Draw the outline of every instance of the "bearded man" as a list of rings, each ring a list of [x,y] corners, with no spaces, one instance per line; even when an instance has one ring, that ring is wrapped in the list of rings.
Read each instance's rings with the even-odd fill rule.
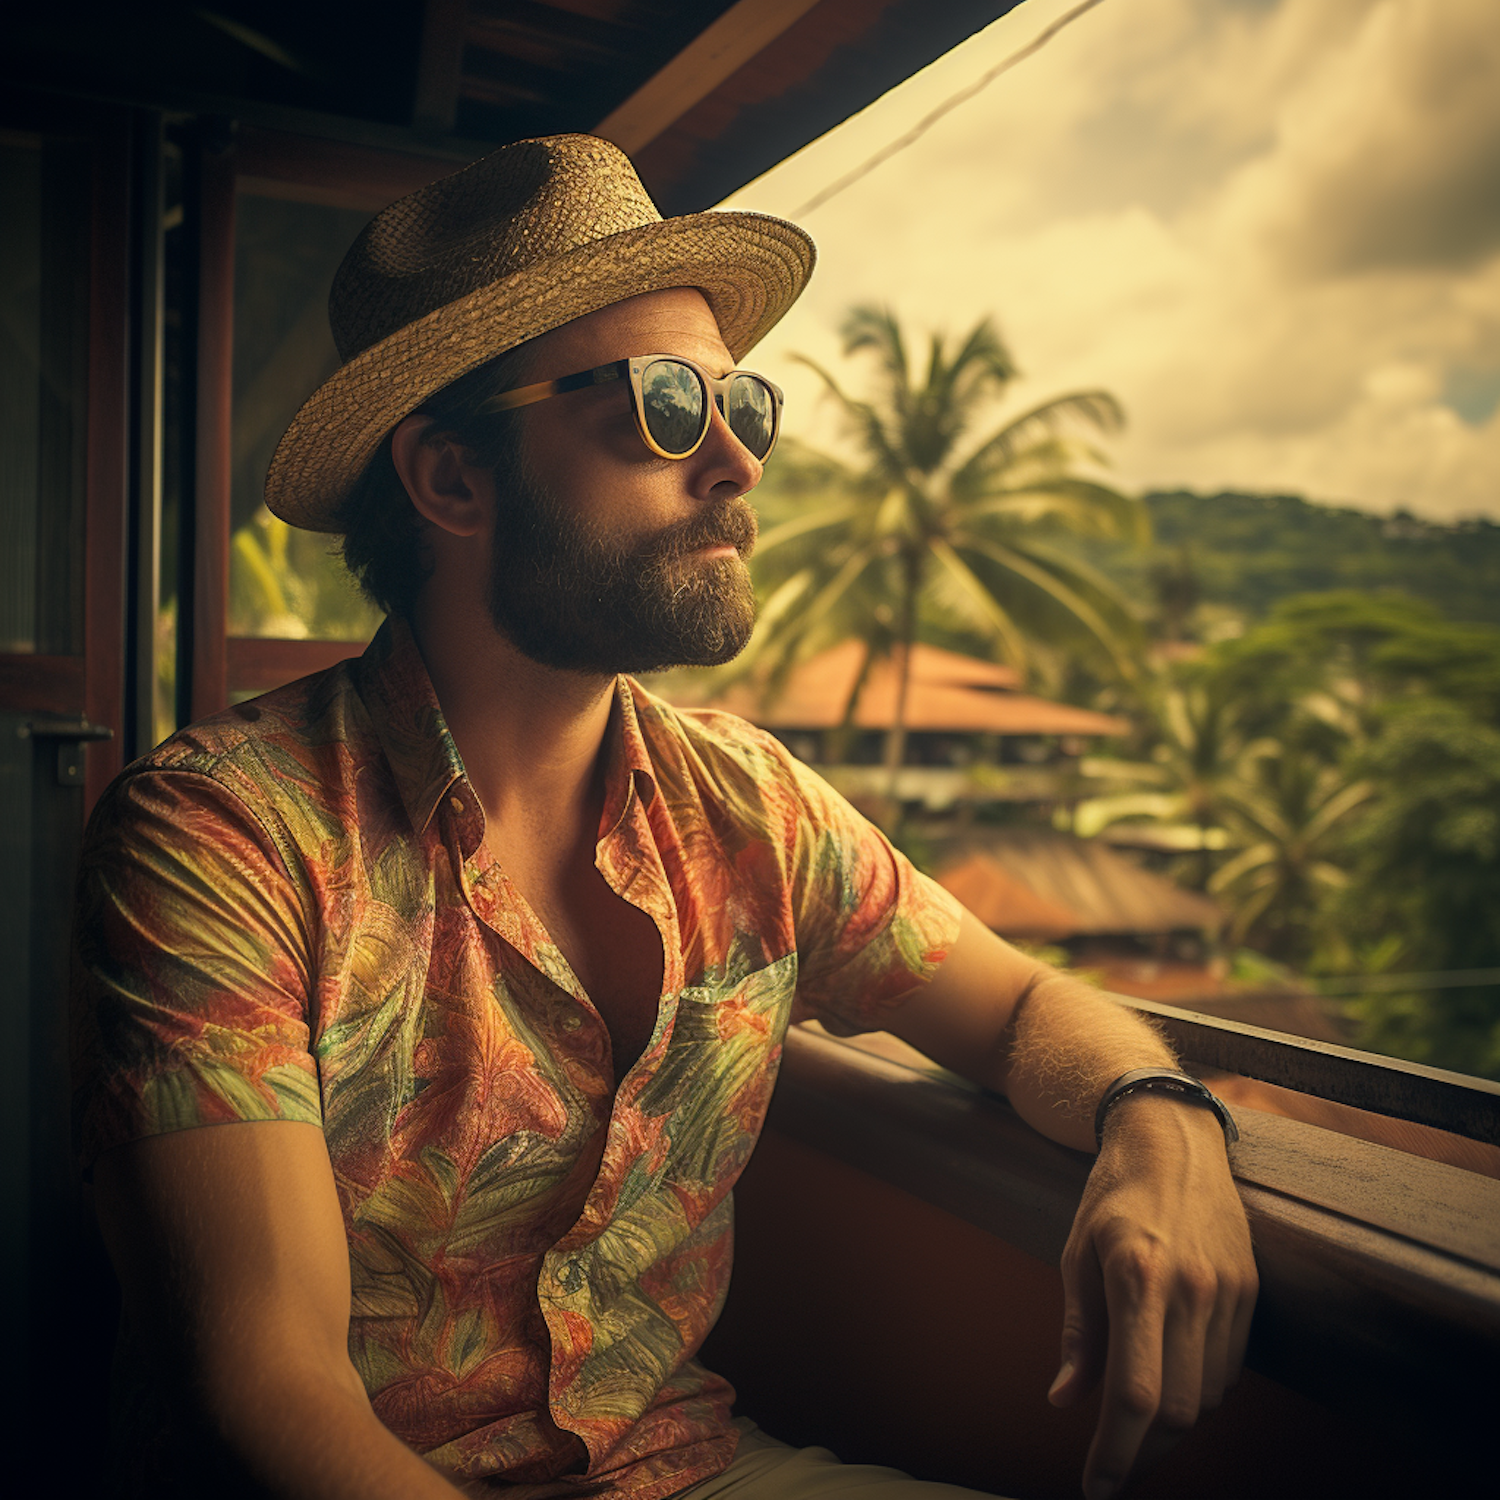
[[[807,236],[777,219],[725,212],[662,221],[625,158],[605,141],[572,136],[517,143],[385,210],[352,247],[330,296],[343,367],[305,404],[274,457],[266,501],[290,523],[344,533],[346,557],[390,616],[363,657],[187,728],[123,773],[92,820],[80,884],[79,1138],[125,1298],[124,1472],[136,1491],[418,1500],[468,1493],[760,1499],[841,1492],[933,1500],[962,1493],[784,1446],[731,1416],[732,1392],[694,1359],[727,1289],[732,1185],[755,1143],[789,1021],[815,1016],[842,1033],[881,1027],[1011,1099],[1028,1122],[1068,1146],[1100,1150],[1064,1261],[1069,1301],[1055,1401],[1069,1403],[1103,1375],[1106,1394],[1084,1481],[1095,1500],[1122,1484],[1150,1427],[1186,1427],[1237,1375],[1255,1292],[1255,1271],[1214,1102],[1145,1026],[1098,994],[1012,950],[966,913],[774,739],[727,715],[675,711],[622,673],[731,658],[753,626],[751,492],[777,439],[781,392],[737,363],[801,292],[814,258]]]

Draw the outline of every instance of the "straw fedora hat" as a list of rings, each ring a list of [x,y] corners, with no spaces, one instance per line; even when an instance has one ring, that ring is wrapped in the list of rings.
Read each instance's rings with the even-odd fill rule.
[[[706,212],[663,220],[622,150],[597,136],[573,134],[515,142],[387,207],[361,232],[334,278],[328,310],[342,367],[303,404],[274,452],[264,493],[268,509],[294,526],[337,532],[337,511],[388,432],[432,394],[495,356],[577,317],[639,293],[688,286],[703,291],[736,362],[779,320],[807,283],[816,252],[804,231],[772,216],[735,212]]]

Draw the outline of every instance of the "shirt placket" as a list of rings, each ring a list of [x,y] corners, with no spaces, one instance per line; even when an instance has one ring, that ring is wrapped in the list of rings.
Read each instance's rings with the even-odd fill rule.
[[[552,1340],[551,1415],[565,1430],[578,1431],[562,1398],[571,1380],[559,1364],[572,1364],[574,1376],[583,1363],[570,1355],[577,1342],[576,1318],[588,1319],[591,1248],[611,1220],[601,1201],[617,1189],[633,1162],[621,1156],[619,1106],[622,1099],[635,1100],[646,1087],[670,1044],[677,999],[684,982],[680,928],[669,882],[654,842],[644,804],[633,782],[623,814],[596,845],[596,866],[617,895],[651,916],[663,948],[663,980],[652,1037],[640,1057],[617,1085],[600,1166],[577,1222],[544,1257],[538,1281],[539,1300]]]

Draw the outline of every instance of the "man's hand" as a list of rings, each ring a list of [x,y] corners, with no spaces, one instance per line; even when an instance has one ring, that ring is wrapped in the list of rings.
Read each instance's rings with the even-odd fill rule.
[[[1139,1094],[1121,1101],[1111,1113],[1102,1149],[1090,1177],[1061,1261],[1066,1297],[1061,1369],[1048,1397],[1057,1406],[1070,1406],[1103,1378],[1103,1404],[1083,1474],[1087,1500],[1103,1500],[1116,1493],[1140,1458],[1149,1464],[1195,1423],[1200,1411],[1217,1407],[1241,1370],[1258,1284],[1246,1220],[1230,1174],[1220,1125],[1209,1111],[1165,1095]]]

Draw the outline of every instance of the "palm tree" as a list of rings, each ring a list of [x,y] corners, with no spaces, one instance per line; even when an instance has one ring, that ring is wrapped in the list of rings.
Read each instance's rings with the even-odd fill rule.
[[[1299,746],[1265,738],[1246,748],[1247,772],[1240,789],[1224,798],[1225,819],[1238,852],[1214,873],[1208,888],[1229,900],[1234,908],[1230,936],[1241,943],[1253,929],[1279,958],[1303,959],[1315,916],[1329,893],[1346,887],[1349,877],[1338,859],[1349,816],[1375,794],[1372,782],[1351,778],[1342,767],[1325,763]]]
[[[1328,689],[1307,691],[1282,704],[1278,733],[1252,736],[1248,726],[1265,713],[1265,705],[1246,700],[1244,675],[1219,667],[1160,676],[1142,696],[1153,742],[1148,761],[1092,760],[1088,769],[1115,789],[1081,802],[1073,812],[1073,832],[1088,837],[1119,821],[1134,820],[1196,830],[1195,853],[1179,878],[1224,900],[1231,907],[1230,939],[1237,944],[1255,931],[1279,959],[1300,960],[1328,895],[1348,883],[1343,864],[1349,816],[1373,796],[1373,783],[1351,776],[1352,750],[1363,741],[1356,707]]]
[[[1027,630],[1052,636],[1083,633],[1097,641],[1126,676],[1132,669],[1124,649],[1134,634],[1134,619],[1113,585],[1059,544],[1068,533],[1140,537],[1145,514],[1138,502],[1077,471],[1081,462],[1103,458],[1068,434],[1078,424],[1109,432],[1121,424],[1119,404],[1104,391],[1084,391],[1049,400],[974,442],[969,431],[1017,375],[1010,353],[987,317],[952,348],[942,333],[931,335],[924,369],[914,377],[901,328],[892,312],[864,305],[850,310],[841,329],[845,356],[867,354],[874,360],[874,386],[867,400],[850,396],[829,371],[803,356],[839,404],[866,461],[858,471],[824,455],[808,455],[782,488],[802,504],[764,531],[756,557],[763,600],[761,624],[744,670],[767,669],[772,686],[797,663],[852,634],[864,642],[866,656],[844,714],[850,720],[870,666],[885,655],[899,658],[896,718],[888,733],[885,758],[893,780],[904,757],[911,651],[926,613],[989,636],[1014,664],[1025,666]]]
[[[1134,762],[1093,757],[1090,763],[1091,773],[1122,788],[1082,801],[1073,812],[1073,832],[1089,838],[1115,822],[1137,819],[1195,829],[1198,837],[1187,883],[1200,890],[1207,888],[1212,871],[1213,849],[1225,846],[1224,822],[1228,803],[1242,788],[1250,742],[1243,725],[1241,707],[1222,676],[1202,675],[1184,682],[1165,672],[1141,685],[1139,701],[1151,730],[1150,760]]]

